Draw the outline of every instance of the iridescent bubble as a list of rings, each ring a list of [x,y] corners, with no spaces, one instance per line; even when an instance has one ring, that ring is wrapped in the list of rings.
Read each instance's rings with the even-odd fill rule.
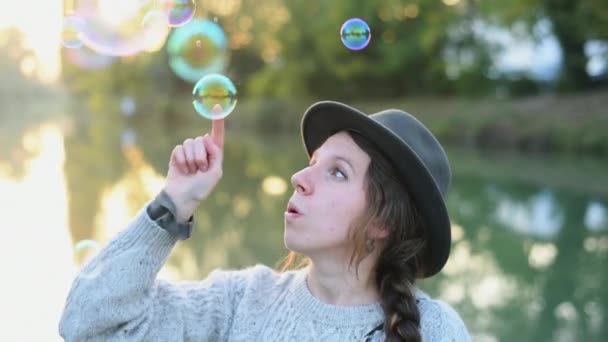
[[[160,50],[163,46],[166,40],[170,30],[168,18],[164,12],[156,10],[152,10],[146,14],[143,19],[142,24],[144,31],[145,51],[151,52]]]
[[[94,240],[88,239],[78,241],[74,247],[74,257],[75,261],[79,264],[83,264],[87,262],[95,255],[96,255],[99,249],[99,244]]]
[[[369,27],[366,22],[359,18],[351,18],[345,22],[342,26],[340,30],[340,34],[342,42],[348,49],[355,50],[360,50],[366,47],[369,43],[371,39],[371,32]]]
[[[83,45],[82,38],[82,33],[84,29],[85,25],[85,21],[81,18],[77,16],[68,16],[63,19],[62,31],[61,34],[63,46],[70,49],[79,48]]]
[[[227,39],[221,27],[209,20],[195,18],[185,25],[177,28],[171,33],[167,42],[167,51],[169,55],[169,65],[173,72],[179,77],[187,81],[194,83],[198,81],[203,76],[210,73],[221,73],[225,66],[228,50]]]
[[[199,80],[195,85],[193,89],[193,105],[198,114],[206,118],[212,120],[224,118],[230,114],[236,106],[237,98],[237,94],[236,89],[232,81],[226,76],[219,74],[208,74]]]
[[[92,50],[85,45],[77,49],[67,49],[65,52],[65,56],[67,61],[82,68],[91,70],[95,70],[104,68],[112,64],[116,58],[111,56],[102,55]]]
[[[167,14],[169,21],[169,25],[172,27],[178,27],[184,25],[190,21],[193,17],[195,12],[196,6],[196,2],[193,0],[161,0],[162,6],[163,11]]]
[[[154,1],[130,0],[81,0],[76,3],[75,13],[85,20],[86,24],[82,37],[83,44],[101,54],[111,56],[127,56],[136,54],[148,48],[150,44],[149,40],[146,36],[146,30],[142,22],[147,13],[154,9]]]

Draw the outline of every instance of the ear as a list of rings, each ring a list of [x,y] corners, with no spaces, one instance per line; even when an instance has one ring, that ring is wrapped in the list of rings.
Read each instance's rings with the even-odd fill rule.
[[[383,239],[387,238],[390,234],[390,230],[386,227],[381,225],[378,225],[374,224],[371,228],[369,232],[370,237],[374,239]]]

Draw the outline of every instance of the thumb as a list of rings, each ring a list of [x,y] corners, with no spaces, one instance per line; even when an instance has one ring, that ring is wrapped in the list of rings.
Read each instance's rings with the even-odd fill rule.
[[[223,160],[223,152],[221,148],[214,142],[212,137],[207,135],[208,136],[203,137],[203,141],[208,155],[207,157],[209,165],[209,170],[219,168],[221,169]]]

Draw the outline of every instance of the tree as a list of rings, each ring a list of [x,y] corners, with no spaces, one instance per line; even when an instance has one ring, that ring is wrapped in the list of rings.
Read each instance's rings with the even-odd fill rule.
[[[277,34],[281,49],[278,57],[253,78],[249,88],[255,93],[276,96],[302,96],[342,98],[385,98],[432,92],[447,93],[456,91],[454,82],[447,77],[444,53],[450,42],[449,32],[452,26],[468,18],[463,15],[462,8],[455,8],[434,0],[421,0],[412,2],[379,0],[329,2],[312,3],[308,1],[295,0],[284,2],[289,14],[289,19]],[[350,51],[340,41],[339,30],[343,23],[352,16],[362,18],[370,26],[372,38],[368,47],[358,51]],[[470,69],[483,77],[485,66],[480,64]],[[472,46],[476,46],[476,41],[467,41]]]
[[[593,85],[590,77],[586,70],[587,60],[584,49],[585,43],[590,40],[603,40],[608,39],[608,5],[607,1],[591,0],[586,1],[566,0],[517,0],[501,2],[480,2],[487,17],[507,25],[522,21],[528,24],[529,30],[541,20],[546,19],[551,22],[552,30],[562,49],[563,61],[558,85],[562,90],[588,89]]]

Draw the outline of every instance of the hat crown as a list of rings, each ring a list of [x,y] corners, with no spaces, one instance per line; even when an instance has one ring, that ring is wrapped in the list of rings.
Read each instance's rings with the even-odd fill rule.
[[[443,197],[447,195],[451,180],[451,172],[446,153],[440,144],[431,132],[420,121],[410,114],[401,110],[389,109],[368,116],[385,127],[394,134],[402,141],[409,146],[429,172]]]

